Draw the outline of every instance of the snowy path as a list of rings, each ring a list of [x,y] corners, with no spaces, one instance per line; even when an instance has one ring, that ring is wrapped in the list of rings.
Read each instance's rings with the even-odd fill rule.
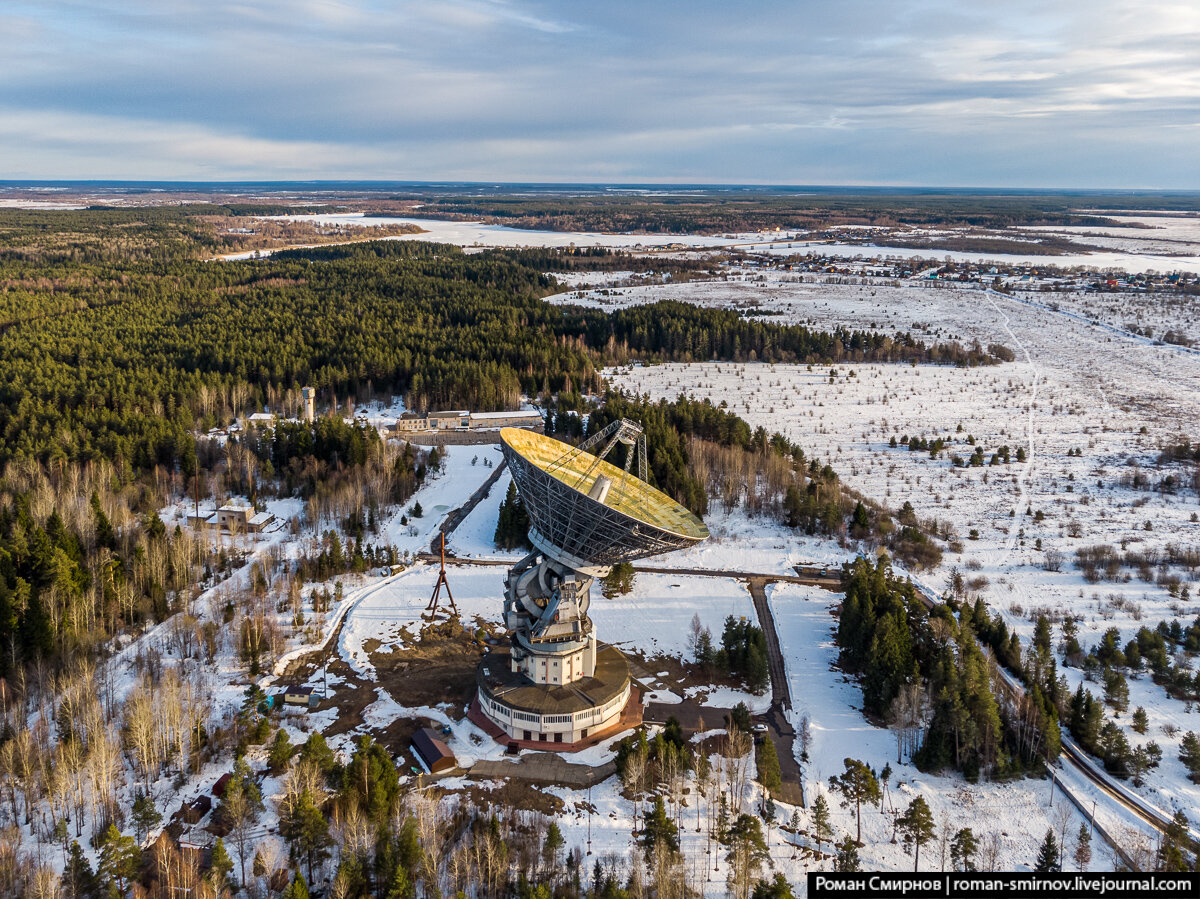
[[[1040,383],[1044,380],[1043,374],[1026,346],[1011,329],[1011,322],[1009,318],[994,300],[994,296],[1008,297],[989,289],[984,295],[1002,320],[1002,327],[1024,356],[1033,374],[1028,400],[1028,413],[1026,417],[1026,446],[1027,457],[1023,472],[1018,481],[1020,492],[1016,506],[1017,512],[1014,527],[1010,528],[1005,544],[1005,551],[1010,555],[1016,548],[1017,537],[1023,524],[1029,503],[1029,484],[1035,462],[1035,437],[1034,412]]]

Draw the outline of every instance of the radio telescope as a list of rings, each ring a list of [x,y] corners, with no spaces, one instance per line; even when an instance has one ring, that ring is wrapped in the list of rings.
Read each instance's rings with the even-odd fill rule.
[[[576,447],[524,429],[506,428],[501,431],[502,450],[528,514],[533,551],[507,572],[503,622],[510,633],[510,645],[488,653],[477,671],[478,710],[509,741],[527,745],[556,744],[562,749],[581,748],[582,741],[618,729],[631,696],[628,663],[615,647],[598,643],[588,612],[592,580],[606,575],[613,565],[684,548],[706,539],[709,531],[695,515],[647,483],[645,437],[640,426],[622,418]],[[619,442],[628,448],[624,470],[605,460]],[[636,458],[639,474],[630,472]]]

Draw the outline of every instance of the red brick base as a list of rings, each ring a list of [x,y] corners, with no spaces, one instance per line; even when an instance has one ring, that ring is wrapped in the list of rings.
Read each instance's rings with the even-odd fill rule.
[[[528,741],[511,737],[483,713],[478,701],[478,696],[474,697],[468,711],[468,718],[497,741],[506,746],[513,744],[522,749],[562,752],[575,752],[597,745],[615,734],[634,728],[641,724],[643,719],[643,707],[639,690],[631,686],[629,699],[623,708],[618,719],[602,730],[590,733],[587,738],[571,743],[559,743],[548,741],[532,740]]]

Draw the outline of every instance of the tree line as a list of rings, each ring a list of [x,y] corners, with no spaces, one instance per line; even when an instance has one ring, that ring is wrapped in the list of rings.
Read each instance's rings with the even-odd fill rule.
[[[983,608],[952,602],[936,603],[929,610],[911,581],[896,578],[886,557],[874,562],[861,557],[843,568],[845,595],[838,621],[837,638],[842,666],[860,676],[866,713],[895,727],[900,751],[907,749],[920,769],[934,771],[949,768],[962,771],[970,778],[1008,776],[1038,765],[1041,758],[1053,759],[1058,753],[1058,724],[1053,708],[1025,709],[997,699],[989,662],[981,650],[978,631],[994,625]],[[981,610],[985,621],[976,619]]]

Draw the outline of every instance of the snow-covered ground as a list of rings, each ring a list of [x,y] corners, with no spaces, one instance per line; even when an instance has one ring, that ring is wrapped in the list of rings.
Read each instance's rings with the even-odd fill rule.
[[[1017,353],[1015,363],[973,369],[885,364],[838,364],[832,383],[828,366],[709,363],[625,368],[607,373],[615,385],[656,398],[688,394],[726,404],[750,423],[786,434],[813,456],[829,461],[847,484],[896,509],[908,500],[921,518],[944,521],[962,543],[962,553],[948,552],[940,569],[918,575],[935,592],[944,588],[951,567],[956,566],[1028,642],[1036,611],[1081,616],[1079,642],[1090,649],[1109,626],[1119,628],[1122,646],[1139,629],[1176,616],[1187,624],[1197,615],[1195,572],[1172,568],[1191,587],[1192,599],[1175,596],[1151,577],[1089,584],[1072,562],[1079,547],[1101,544],[1162,552],[1168,544],[1194,545],[1200,541],[1197,494],[1186,486],[1173,494],[1133,488],[1128,481],[1137,474],[1156,482],[1180,469],[1156,463],[1160,445],[1178,439],[1200,415],[1200,355],[1175,347],[1164,346],[1027,301],[979,291],[880,289],[828,285],[807,290],[804,318],[824,328],[847,320],[847,309],[856,309],[855,323],[921,320],[948,332],[1006,344]],[[1131,708],[1141,703],[1161,719],[1146,737],[1132,732],[1128,714],[1117,719],[1135,747],[1153,739],[1163,748],[1164,762],[1141,792],[1164,810],[1200,808],[1200,790],[1184,778],[1176,757],[1181,732],[1200,730],[1200,712],[1188,710],[1147,679],[1131,682]],[[1011,463],[977,468],[955,468],[948,458],[971,456],[970,438],[984,449],[986,462],[1000,445],[1010,446]],[[903,436],[946,437],[951,445],[939,459],[888,443]],[[696,286],[708,303],[718,303],[721,285]],[[1064,555],[1061,571],[1043,570],[1049,551]],[[1028,454],[1028,462],[1016,461],[1018,447]],[[763,291],[768,308],[773,291]],[[1169,321],[1172,308],[1158,314]]]
[[[838,836],[856,832],[853,808],[844,810],[827,785],[830,776],[842,773],[846,757],[868,762],[877,773],[887,764],[894,770],[883,805],[903,811],[916,795],[924,796],[933,812],[939,831],[971,827],[982,847],[999,838],[999,870],[1030,869],[1047,829],[1061,827],[1050,804],[1049,781],[1023,780],[1005,784],[989,783],[969,784],[960,777],[927,775],[898,760],[895,734],[871,724],[861,713],[862,693],[857,684],[834,668],[838,653],[832,633],[836,621],[831,614],[835,599],[821,589],[790,584],[769,585],[768,596],[785,658],[793,700],[792,723],[797,729],[805,716],[809,721],[811,740],[806,776],[810,804],[817,789],[827,794]],[[876,808],[863,810],[864,869],[904,870],[912,858],[900,845],[891,844],[892,817]],[[937,843],[922,850],[923,870],[937,870],[940,862]],[[1111,856],[1096,844],[1092,866],[1099,870],[1113,867]],[[1077,834],[1081,818],[1074,813],[1067,824],[1067,837]]]
[[[496,548],[494,541],[500,506],[504,500],[512,480],[510,473],[506,469],[500,475],[488,494],[471,512],[448,538],[447,549],[455,555],[468,558],[487,559],[505,559],[518,560],[526,553],[520,550],[508,552]],[[494,462],[500,454],[497,447],[487,447],[496,450],[495,456],[489,456]],[[491,474],[491,468],[482,474]]]
[[[747,588],[736,580],[689,575],[638,574],[630,594],[605,599],[598,584],[593,586],[590,613],[601,640],[650,659],[659,655],[689,658],[688,640],[692,617],[697,614],[718,643],[727,617],[754,619],[754,610]],[[438,566],[424,563],[415,565],[377,589],[370,590],[346,615],[338,646],[339,653],[361,676],[370,677],[375,671],[368,654],[379,646],[402,645],[418,636],[424,612],[437,578]],[[505,567],[448,563],[447,572],[451,591],[464,623],[479,619],[499,626],[503,602]],[[716,706],[744,701],[754,709],[764,709],[770,700],[727,689],[709,691],[704,703]],[[670,701],[670,683],[661,688],[659,701]]]
[[[717,499],[713,498],[705,522],[710,530],[710,538],[686,549],[648,560],[644,564],[649,566],[674,569],[698,569],[766,574],[794,574],[795,566],[827,566],[838,567],[847,560],[847,552],[832,541],[808,537],[769,519],[751,517],[740,507],[727,512],[723,511]]]
[[[931,777],[897,761],[894,735],[869,723],[861,714],[861,694],[857,685],[832,669],[837,653],[831,636],[833,595],[816,588],[771,584],[768,595],[780,635],[794,701],[793,724],[807,715],[813,736],[806,776],[810,803],[817,790],[828,794],[836,837],[855,832],[854,810],[843,808],[825,784],[829,776],[840,772],[846,756],[868,761],[877,771],[890,763],[893,769],[886,806],[903,809],[917,793],[924,796],[934,811],[939,831],[971,827],[985,847],[995,839],[998,869],[1029,869],[1046,830],[1063,826],[1055,810],[1063,805],[1061,794],[1052,808],[1047,781],[969,785],[955,777]],[[593,600],[593,612],[602,636],[630,649],[684,653],[691,615],[698,614],[707,626],[718,629],[725,614],[753,614],[746,589],[732,580],[640,575],[629,597]],[[349,615],[341,651],[358,662],[364,640],[386,640],[417,624],[437,569],[419,565],[373,594]],[[626,858],[633,844],[631,833],[632,804],[620,796],[617,780],[612,777],[586,794],[556,787],[549,790],[566,802],[566,814],[558,820],[569,846],[586,844],[588,826],[585,799],[596,808],[591,820],[592,851],[597,855],[612,851]],[[493,617],[500,607],[501,568],[451,567],[450,581],[465,618],[478,613]],[[907,869],[912,859],[900,844],[891,844],[892,818],[875,807],[863,811],[864,866],[870,869]],[[365,728],[383,725],[400,715],[445,719],[444,709],[405,708],[398,698],[379,691],[379,699],[364,711]],[[454,722],[450,746],[465,760],[500,758],[500,747],[489,740],[479,741],[473,725]],[[802,859],[793,860],[791,846],[777,830],[772,839],[771,863],[794,883],[801,881],[806,868]],[[692,824],[682,831],[682,849],[689,866],[702,864],[707,841]],[[1097,841],[1092,867],[1101,871],[1114,865],[1108,848]],[[571,757],[571,761],[594,765],[609,756],[607,746]],[[941,862],[936,842],[924,850],[922,870],[936,870]],[[707,896],[723,894],[723,872],[706,885]],[[1067,834],[1075,834],[1082,819],[1073,812],[1067,819]],[[708,700],[720,706],[742,697],[717,694]],[[697,808],[691,799],[682,820],[694,823]],[[465,787],[466,780],[455,778],[441,782],[447,788]],[[756,802],[753,787],[742,799],[747,810]],[[786,821],[794,809],[780,803],[778,816]],[[802,826],[810,826],[809,811],[799,810]],[[701,819],[708,815],[706,801],[700,807]],[[656,700],[671,701],[662,690]],[[348,746],[349,735],[337,741]]]
[[[272,217],[292,221],[309,222],[320,225],[360,225],[364,227],[401,224],[414,225],[423,229],[423,233],[393,236],[387,239],[410,239],[453,244],[466,247],[545,247],[598,246],[618,248],[659,247],[675,245],[698,247],[728,245],[726,238],[694,235],[650,234],[610,234],[590,232],[559,232],[519,229],[481,223],[420,218],[365,216],[360,213],[343,214],[315,214]]]
[[[770,322],[881,331],[887,333],[909,333],[926,340],[1010,342],[991,303],[1006,307],[1017,302],[1034,308],[1030,315],[1052,319],[1074,319],[1078,325],[1105,330],[1103,337],[1116,336],[1152,347],[1170,329],[1200,344],[1200,315],[1188,297],[1169,294],[1116,291],[1105,293],[1072,291],[1044,292],[1018,288],[1009,296],[914,279],[899,281],[884,277],[862,284],[844,284],[820,275],[732,268],[722,279],[659,284],[639,283],[584,287],[549,297],[550,302],[610,310],[672,300],[713,308],[735,309]],[[1151,330],[1154,340],[1130,331],[1131,326]]]
[[[383,542],[389,543],[402,552],[413,554],[428,551],[442,523],[450,512],[465,504],[491,473],[492,468],[484,465],[484,459],[496,465],[503,459],[498,444],[439,446],[438,451],[441,458],[439,470],[430,472],[426,483],[416,495],[385,524]],[[421,507],[422,516],[414,517],[412,513],[418,503]]]
[[[1158,231],[1124,229],[1050,228],[1046,229],[1105,249],[1057,256],[982,253],[922,248],[893,247],[803,240],[803,233],[751,232],[711,236],[664,234],[617,234],[528,230],[481,223],[405,217],[366,216],[361,213],[329,213],[269,217],[325,225],[365,227],[400,224],[416,225],[423,233],[390,236],[384,239],[434,241],[468,247],[543,247],[598,246],[629,249],[679,246],[697,248],[733,247],[749,252],[788,256],[814,252],[841,258],[872,256],[900,259],[923,257],[931,259],[1018,265],[1082,266],[1099,269],[1120,269],[1130,272],[1160,271],[1200,272],[1200,245],[1192,244],[1191,220],[1182,217],[1124,216],[1118,218],[1152,224]],[[901,242],[907,237],[926,238],[932,233],[947,235],[958,232],[914,229],[897,231],[890,235]],[[271,250],[225,254],[221,259],[234,260],[269,255]],[[1020,232],[1002,235],[1016,241],[1024,238]],[[1103,231],[1104,237],[1089,239],[1088,234]],[[1155,241],[1148,236],[1155,235],[1171,242]]]
[[[1015,363],[976,369],[859,363],[828,366],[703,364],[624,368],[607,373],[615,384],[660,398],[687,393],[725,402],[748,421],[788,435],[812,455],[828,461],[851,486],[895,508],[910,500],[920,517],[945,521],[962,543],[962,553],[949,552],[941,569],[916,576],[937,591],[954,565],[1028,642],[1036,610],[1080,616],[1080,642],[1088,649],[1109,626],[1119,628],[1122,644],[1140,628],[1175,616],[1188,623],[1200,608],[1150,580],[1088,584],[1071,562],[1076,548],[1099,543],[1149,550],[1200,543],[1195,494],[1140,491],[1125,483],[1136,472],[1158,481],[1172,469],[1156,467],[1159,444],[1178,438],[1200,415],[1200,354],[1130,333],[1126,325],[1199,336],[1194,308],[1152,295],[1016,294],[901,286],[807,283],[790,274],[768,272],[743,280],[623,287],[601,295],[583,278],[569,299],[608,307],[673,298],[715,306],[755,306],[783,313],[769,320],[916,332],[921,338],[1005,343],[1018,354]],[[895,738],[862,717],[859,688],[834,671],[828,593],[777,584],[770,593],[794,699],[793,721],[809,716],[813,739],[806,779],[812,791],[821,786],[848,755],[895,768],[890,792],[900,808],[918,791],[931,803],[940,826],[968,826],[996,835],[999,866],[1028,866],[1047,827],[1056,822],[1045,781],[970,785],[955,777],[928,777],[895,760]],[[602,637],[642,656],[684,655],[693,614],[719,638],[725,615],[753,616],[749,593],[736,580],[680,574],[639,574],[632,594],[608,601],[595,588],[592,613]],[[323,618],[294,633],[285,611],[279,617],[286,645],[274,670],[315,645],[345,617],[338,649],[361,677],[373,673],[368,648],[414,636],[436,576],[436,567],[418,563],[395,577],[343,577],[343,598]],[[797,564],[839,564],[854,550],[799,535],[776,523],[713,504],[710,541],[646,563],[664,568],[787,573]],[[412,555],[426,550],[444,517],[467,500],[501,459],[497,446],[443,447],[443,466],[405,507],[383,522],[380,540]],[[1130,708],[1145,706],[1151,722],[1146,737],[1133,733],[1128,713],[1117,719],[1135,747],[1153,739],[1163,748],[1163,762],[1138,792],[1165,811],[1200,809],[1200,789],[1186,780],[1176,754],[1181,733],[1200,729],[1200,715],[1144,677],[1130,679]],[[497,552],[490,540],[510,478],[506,472],[451,537],[450,550],[460,556],[509,560],[522,554]],[[464,618],[500,619],[504,568],[455,565],[449,579]],[[240,707],[248,680],[228,636],[216,663],[197,672],[218,722]],[[594,850],[628,852],[630,808],[611,780],[592,790]],[[280,525],[263,534],[218,538],[252,560],[300,551],[285,522],[304,517],[301,500],[268,500]],[[153,648],[172,658],[169,621],[118,648],[105,673],[119,699],[134,690],[138,656]],[[359,728],[333,739],[335,748],[347,751],[358,730],[378,729],[402,715],[453,723],[448,708],[416,708],[380,687]],[[912,862],[890,841],[890,819],[874,810],[863,815],[867,865],[902,869]],[[211,764],[177,788],[160,782],[154,790],[165,815],[210,786],[227,764]],[[451,746],[464,761],[499,757],[501,748],[465,721],[453,724]],[[225,596],[249,585],[249,564],[193,603],[201,619],[218,614]],[[979,468],[953,468],[948,455],[970,456],[969,437],[990,456],[1001,443],[1011,447],[1013,462]],[[903,435],[950,438],[941,460],[888,444]],[[334,720],[330,711],[285,719],[294,743]],[[405,409],[398,400],[356,410],[375,426],[386,427]],[[707,693],[708,704],[765,706],[765,699],[723,689]],[[653,700],[671,702],[686,693],[652,671]],[[1100,798],[1097,819],[1119,834],[1132,825]],[[804,871],[777,842],[773,859],[792,880]],[[160,512],[169,529],[183,523],[191,504],[181,503]],[[587,816],[562,822],[569,842],[582,843]],[[851,814],[831,801],[839,834],[851,830]],[[1048,549],[1065,555],[1062,571],[1043,570]],[[703,853],[703,836],[686,835],[684,855]],[[608,751],[601,746],[575,761],[600,762]],[[562,789],[569,810],[577,811],[583,796]],[[1093,868],[1112,867],[1107,851],[1098,848]],[[1195,572],[1177,572],[1196,597]],[[1077,669],[1064,670],[1071,688],[1084,678]],[[263,785],[268,802],[280,785],[270,777]],[[400,523],[418,501],[425,515]],[[935,863],[936,849],[925,849],[922,868]],[[1087,783],[1070,784],[1080,797],[1092,795]],[[1018,446],[1030,461],[1015,461]]]
[[[1184,252],[1179,255],[1147,252],[1126,252],[1111,250],[1051,255],[974,252],[925,247],[911,249],[871,244],[845,244],[818,242],[776,242],[738,246],[748,252],[787,256],[815,253],[847,259],[877,257],[889,259],[927,258],[941,263],[946,260],[1003,265],[1052,266],[1058,268],[1084,267],[1102,270],[1117,269],[1133,273],[1153,271],[1200,273],[1200,255]],[[904,235],[896,235],[901,241]]]

